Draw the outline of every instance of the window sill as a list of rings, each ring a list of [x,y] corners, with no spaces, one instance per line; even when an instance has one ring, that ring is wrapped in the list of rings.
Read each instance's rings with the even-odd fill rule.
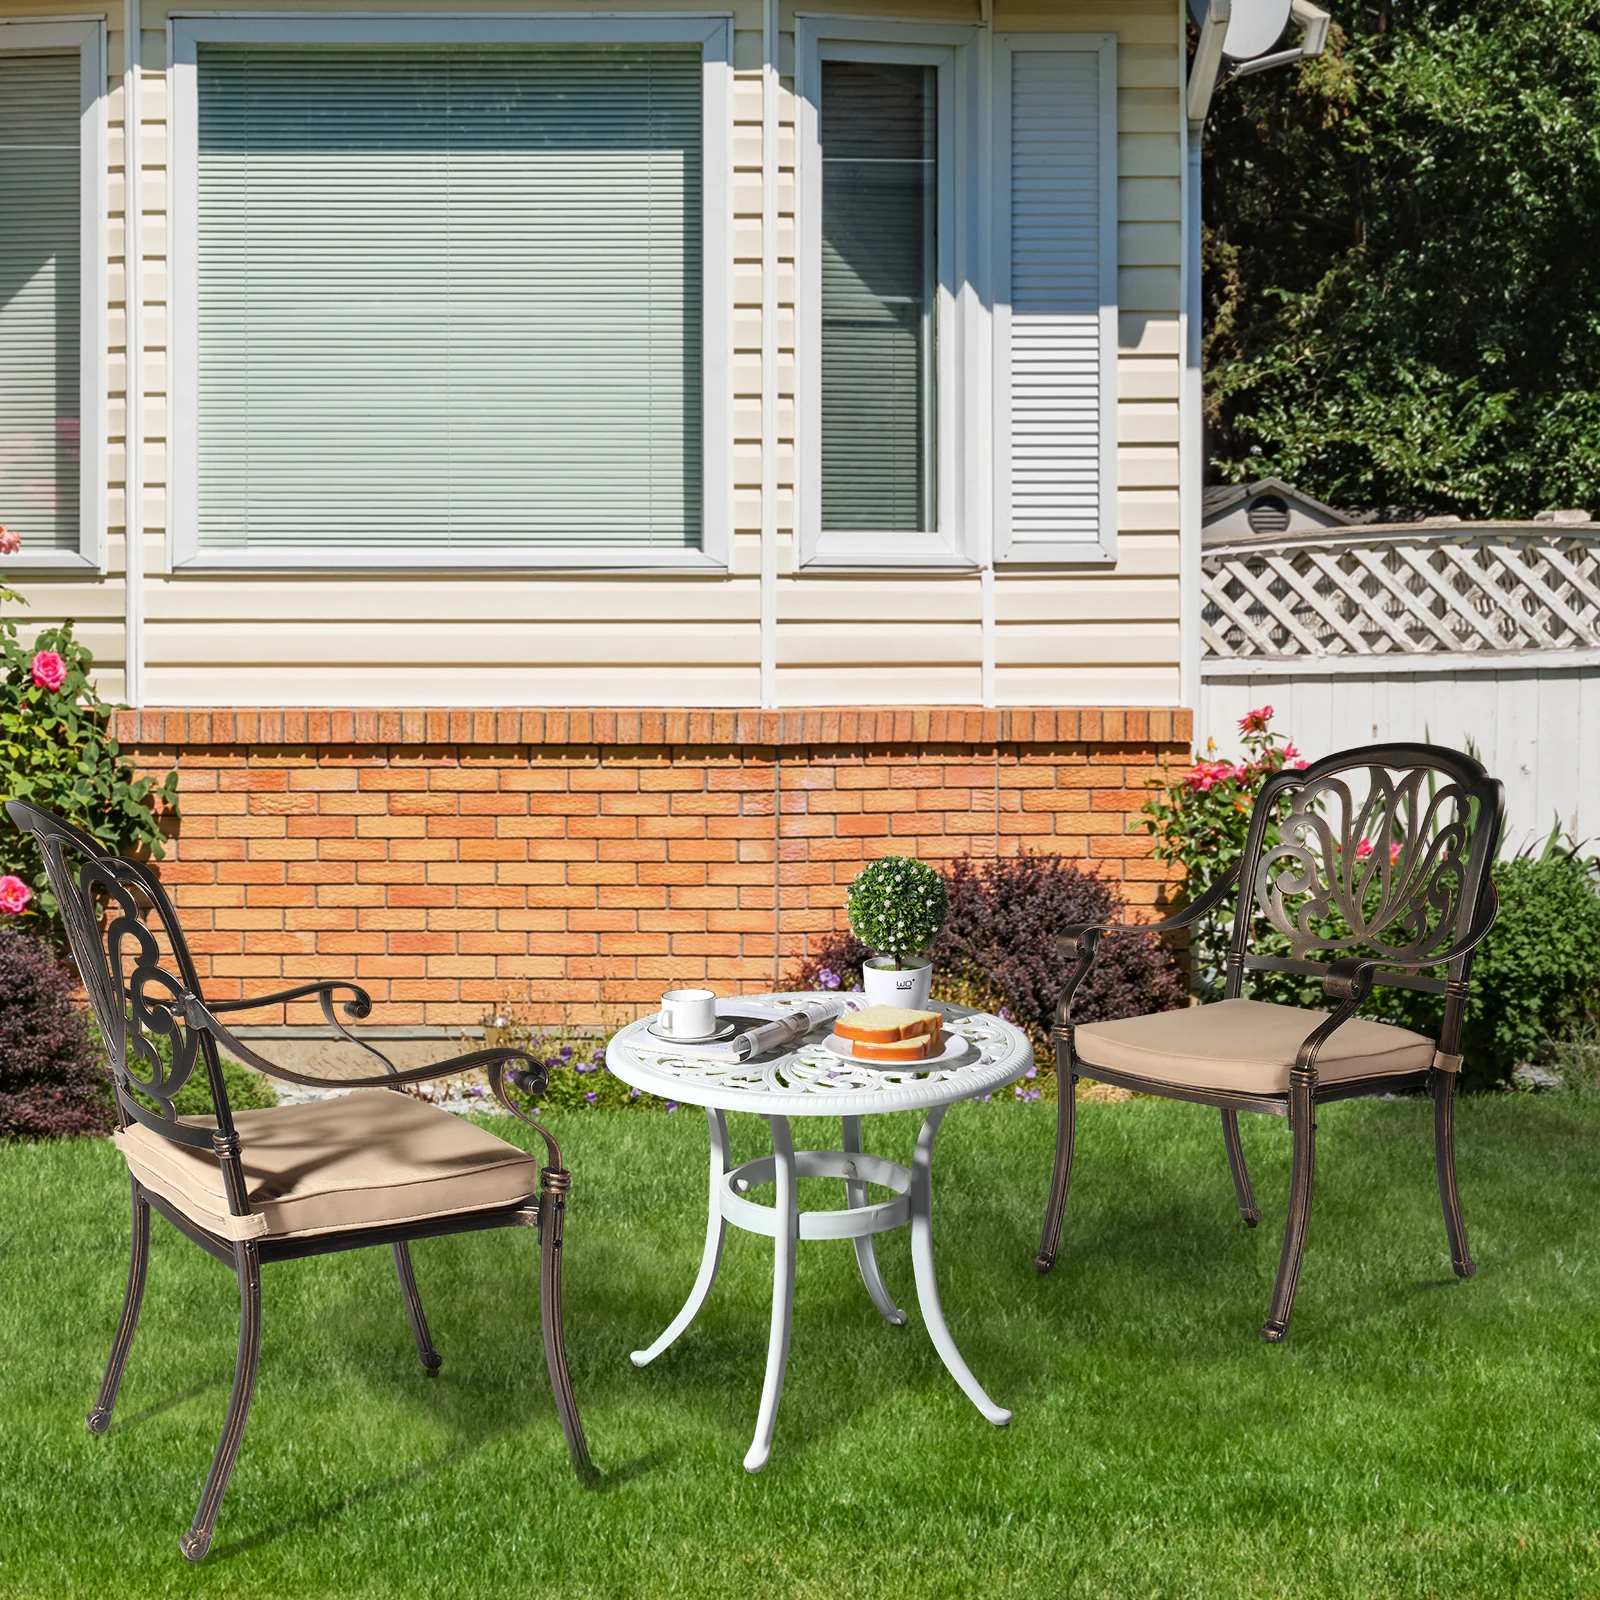
[[[10,578],[21,578],[29,576],[81,577],[100,577],[106,575],[103,563],[74,551],[23,552],[0,557],[0,575]]]
[[[370,575],[602,572],[646,576],[655,574],[726,576],[728,564],[698,549],[661,549],[633,546],[616,548],[558,547],[530,550],[433,548],[382,552],[350,548],[218,551],[205,551],[185,556],[172,564],[173,575],[247,575],[330,572]]]
[[[799,562],[802,570],[834,569],[941,570],[964,571],[977,570],[978,562],[953,546],[948,537],[933,533],[845,533],[828,531],[812,537]]]

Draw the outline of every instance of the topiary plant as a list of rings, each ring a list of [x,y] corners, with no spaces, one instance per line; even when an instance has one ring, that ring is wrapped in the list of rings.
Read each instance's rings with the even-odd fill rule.
[[[869,863],[854,879],[847,893],[847,914],[857,936],[874,952],[893,957],[897,970],[903,967],[905,958],[919,956],[935,941],[944,925],[947,909],[947,889],[937,871],[911,858],[890,856]]]
[[[84,1015],[74,1006],[72,975],[47,944],[13,926],[0,928],[0,1139],[34,1139],[107,1133],[114,1120],[108,1081],[99,1064]]]

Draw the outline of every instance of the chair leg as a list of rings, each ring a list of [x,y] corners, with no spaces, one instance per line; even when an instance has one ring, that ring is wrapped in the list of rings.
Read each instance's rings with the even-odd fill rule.
[[[95,1406],[86,1418],[87,1428],[98,1435],[107,1431],[140,1314],[149,1258],[150,1209],[137,1181],[130,1178],[133,1220],[130,1266],[123,1308],[115,1334],[111,1352]]]
[[[1075,1138],[1075,1057],[1070,1044],[1057,1038],[1055,1045],[1057,1062],[1058,1118],[1055,1158],[1040,1247],[1034,1263],[1040,1273],[1050,1272],[1055,1263],[1063,1217],[1071,1180]]]
[[[1224,1141],[1240,1214],[1247,1227],[1256,1228],[1260,1218],[1260,1211],[1254,1199],[1239,1133],[1238,1112],[1224,1108],[1221,1112]]]
[[[1306,1243],[1313,1192],[1315,1137],[1314,1074],[1292,1069],[1288,1117],[1293,1148],[1288,1213],[1281,1256],[1268,1319],[1261,1331],[1262,1338],[1271,1343],[1283,1342],[1291,1314]]]
[[[433,1347],[429,1330],[421,1302],[407,1242],[397,1241],[392,1246],[394,1262],[405,1306],[412,1329],[419,1358],[430,1376],[435,1375],[442,1364],[442,1359]]]
[[[570,1172],[547,1167],[542,1170],[538,1229],[541,1254],[541,1315],[544,1349],[554,1396],[572,1464],[581,1482],[588,1482],[595,1476],[573,1393],[565,1350],[562,1317],[561,1256],[566,1196],[570,1188]]]
[[[261,1342],[261,1299],[259,1250],[252,1240],[235,1244],[235,1259],[241,1297],[241,1327],[235,1379],[225,1423],[191,1528],[179,1541],[183,1555],[193,1563],[202,1559],[210,1547],[217,1517],[242,1441],[255,1386]]]
[[[1453,1111],[1457,1074],[1436,1070],[1433,1075],[1433,1085],[1437,1180],[1453,1267],[1458,1278],[1469,1279],[1475,1274],[1475,1267],[1468,1246],[1457,1184],[1454,1142]]]

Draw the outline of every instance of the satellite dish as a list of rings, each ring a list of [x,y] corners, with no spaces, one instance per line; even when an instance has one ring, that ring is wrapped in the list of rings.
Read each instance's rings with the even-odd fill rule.
[[[1223,53],[1234,60],[1244,60],[1264,54],[1276,44],[1288,25],[1292,0],[1231,0],[1230,15],[1222,46]]]
[[[1204,28],[1209,21],[1223,33],[1222,52],[1236,61],[1259,56],[1272,48],[1288,25],[1293,0],[1231,0],[1231,4],[1208,0],[1189,0],[1189,10],[1197,26]]]

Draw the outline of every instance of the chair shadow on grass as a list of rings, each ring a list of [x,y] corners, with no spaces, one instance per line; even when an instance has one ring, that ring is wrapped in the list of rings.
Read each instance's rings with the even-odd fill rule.
[[[107,1431],[109,1437],[114,1437],[168,1412],[192,1400],[215,1391],[226,1392],[231,1384],[231,1377],[220,1375],[210,1380],[194,1385],[165,1399],[152,1404],[135,1413],[115,1419]]]

